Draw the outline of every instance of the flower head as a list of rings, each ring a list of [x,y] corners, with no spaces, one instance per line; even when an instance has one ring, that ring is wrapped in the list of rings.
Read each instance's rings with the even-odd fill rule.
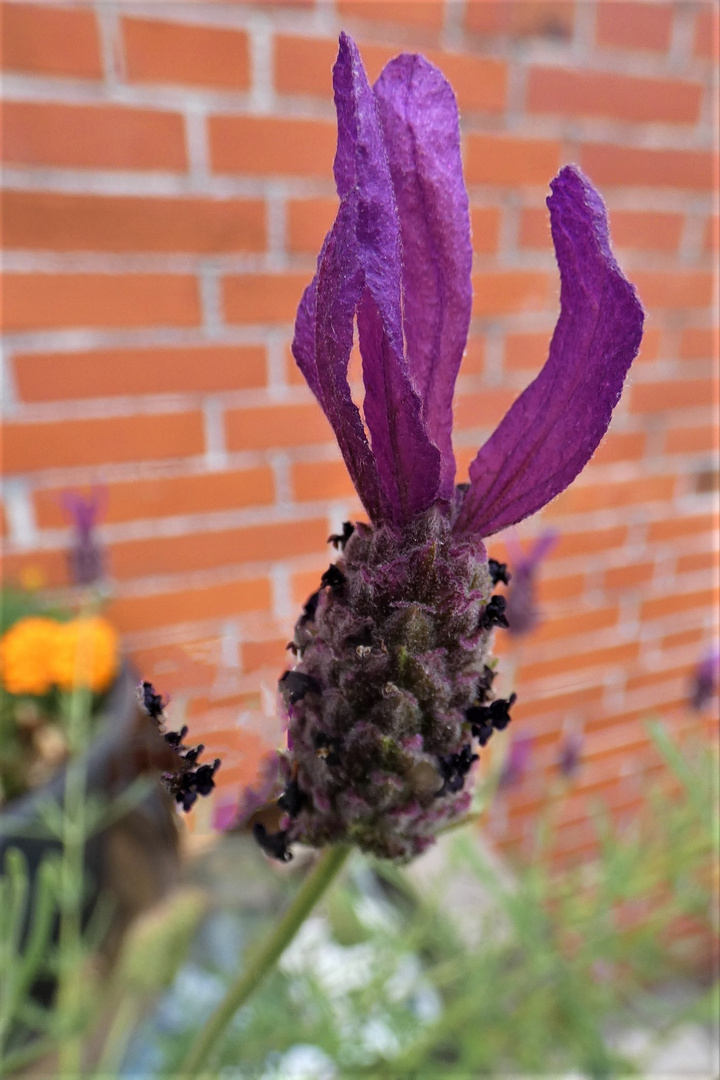
[[[720,649],[716,646],[708,651],[696,667],[692,678],[690,698],[690,704],[693,711],[700,712],[704,710],[716,694],[720,683]]]
[[[561,281],[560,314],[546,365],[517,400],[471,464],[469,484],[456,486],[451,436],[453,391],[470,324],[472,252],[467,194],[463,183],[457,108],[452,89],[439,71],[419,55],[401,55],[389,63],[371,88],[354,42],[343,33],[333,76],[339,135],[334,171],[340,206],[297,314],[293,354],[331,424],[370,524],[349,525],[332,541],[342,550],[298,620],[293,647],[298,663],[280,679],[288,714],[288,748],[283,760],[285,817],[277,834],[263,837],[265,848],[283,859],[293,839],[319,845],[337,841],[353,842],[380,855],[407,859],[431,843],[440,825],[467,809],[476,731],[493,731],[490,650],[493,627],[505,623],[503,598],[492,598],[497,568],[489,566],[483,539],[533,514],[568,486],[590,458],[606,430],[642,336],[642,308],[611,254],[604,204],[587,179],[570,165],[553,180],[548,204]],[[352,400],[347,371],[356,324],[363,367],[363,416]]]
[[[53,659],[61,626],[57,621],[43,616],[28,616],[18,620],[7,630],[0,640],[0,678],[5,689],[12,694],[41,696],[49,692],[53,685]]]
[[[512,576],[507,601],[506,614],[510,635],[521,636],[532,631],[540,622],[540,611],[538,607],[536,593],[536,576],[542,561],[557,542],[557,532],[546,529],[525,553],[513,537],[508,537],[507,544],[512,566]]]
[[[62,503],[73,524],[73,541],[69,553],[70,569],[72,581],[78,585],[89,585],[102,577],[104,560],[102,551],[95,534],[95,527],[104,503],[102,493],[94,489],[88,499],[76,492],[67,491],[63,493]]]
[[[99,693],[107,689],[115,676],[119,665],[119,640],[116,630],[108,621],[99,616],[77,618],[63,624],[58,624],[58,632],[51,658],[52,681],[62,690],[71,691],[76,684],[86,686],[94,692]]]

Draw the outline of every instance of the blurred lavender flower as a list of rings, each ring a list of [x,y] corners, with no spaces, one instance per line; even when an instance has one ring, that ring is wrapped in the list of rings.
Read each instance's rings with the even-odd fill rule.
[[[311,844],[352,843],[383,857],[406,859],[428,847],[442,824],[467,810],[474,737],[484,745],[497,722],[507,725],[509,702],[492,702],[491,640],[495,626],[504,624],[504,598],[491,596],[497,576],[489,565],[483,539],[528,517],[565,489],[583,468],[605,433],[642,335],[643,313],[635,294],[611,254],[604,204],[587,179],[570,165],[552,181],[548,207],[561,280],[560,315],[547,362],[535,381],[520,395],[470,466],[470,483],[456,487],[451,434],[454,383],[466,343],[472,308],[472,249],[455,98],[443,75],[421,56],[404,54],[391,61],[371,88],[354,42],[343,33],[333,76],[339,135],[334,170],[340,204],[334,225],[323,243],[316,274],[299,305],[293,344],[294,357],[330,422],[370,524],[349,524],[331,540],[341,553],[303,609],[292,645],[298,663],[279,680],[288,715],[287,750],[281,757],[285,791],[277,803],[285,812],[278,831],[257,837],[269,853],[285,860],[293,840]],[[347,372],[356,322],[363,364],[364,418],[352,400]]]
[[[581,763],[584,739],[579,731],[571,731],[564,738],[560,746],[558,757],[558,767],[562,775],[569,779],[575,775]]]
[[[512,740],[506,757],[501,770],[498,782],[498,788],[502,790],[515,786],[521,782],[529,769],[532,758],[532,749],[533,741],[530,736],[521,736]]]
[[[64,491],[61,497],[62,505],[70,517],[73,527],[73,538],[69,553],[70,572],[73,583],[79,585],[90,585],[102,579],[104,571],[104,556],[95,531],[98,520],[105,506],[105,493],[96,487],[87,499],[78,492]]]
[[[720,679],[720,649],[716,646],[703,657],[696,668],[692,679],[690,699],[690,706],[695,711],[700,712],[710,703],[717,692]]]
[[[506,541],[512,570],[512,575],[507,599],[506,614],[510,635],[521,636],[533,631],[540,622],[540,614],[536,594],[536,577],[542,561],[558,541],[558,533],[553,530],[547,530],[538,537],[528,551],[524,552],[516,539],[510,535]]]

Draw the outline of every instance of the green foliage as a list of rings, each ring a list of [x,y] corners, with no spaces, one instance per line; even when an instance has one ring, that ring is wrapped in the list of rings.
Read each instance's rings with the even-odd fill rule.
[[[415,885],[413,876],[381,861],[369,869],[359,859],[326,901],[324,917],[314,915],[269,981],[238,1018],[222,1059],[246,1078],[282,1075],[283,1057],[293,1046],[313,1044],[334,1063],[337,1077],[369,1076],[376,1080],[426,1080],[494,1076],[504,1072],[556,1076],[573,1069],[598,1080],[633,1073],[637,1067],[613,1048],[611,1029],[641,1028],[660,1039],[683,1021],[709,1019],[716,990],[696,980],[686,1007],[656,992],[671,981],[686,984],[701,945],[707,955],[715,939],[713,873],[716,848],[715,754],[702,747],[679,748],[661,725],[649,725],[650,734],[668,770],[647,792],[647,809],[621,828],[599,805],[594,816],[600,852],[596,863],[559,871],[540,849],[532,863],[508,875],[486,852],[470,829],[446,837],[443,868],[433,890]],[[448,916],[447,882],[469,876],[480,901],[457,918]],[[550,820],[537,823],[543,846],[551,848],[554,828]]]

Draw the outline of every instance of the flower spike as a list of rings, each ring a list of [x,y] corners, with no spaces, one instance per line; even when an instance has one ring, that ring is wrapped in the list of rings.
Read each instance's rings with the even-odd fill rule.
[[[599,195],[576,167],[567,165],[551,183],[552,194],[547,201],[550,210],[552,234],[561,278],[560,315],[550,347],[549,358],[538,376],[517,399],[470,466],[470,483],[455,531],[487,537],[535,513],[566,488],[589,461],[607,429],[630,365],[639,350],[643,325],[643,312],[634,290],[620,270],[610,249],[606,211]]]
[[[512,581],[507,566],[489,558],[481,539],[531,514],[565,488],[589,459],[604,433],[641,335],[643,311],[610,252],[604,206],[589,182],[572,166],[555,178],[549,205],[561,280],[561,313],[545,368],[508,413],[470,468],[470,484],[453,489],[455,466],[451,442],[452,394],[471,316],[471,250],[467,198],[462,179],[457,108],[452,91],[441,73],[420,56],[402,55],[389,63],[371,90],[354,43],[343,33],[333,75],[339,135],[334,171],[341,206],[319,256],[317,272],[299,307],[292,352],[337,434],[338,443],[371,523],[347,523],[329,538],[339,553],[302,610],[290,647],[296,663],[279,681],[287,719],[287,747],[278,756],[274,799],[252,824],[258,841],[269,855],[287,862],[293,844],[354,844],[381,857],[406,860],[425,850],[445,824],[468,810],[478,749],[509,724],[515,693],[503,700],[493,693],[492,636],[508,628],[510,607],[493,586]],[[364,418],[352,401],[347,375],[355,322],[363,364]]]

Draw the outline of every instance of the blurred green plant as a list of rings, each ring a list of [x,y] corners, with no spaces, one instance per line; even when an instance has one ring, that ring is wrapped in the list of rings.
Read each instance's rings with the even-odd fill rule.
[[[613,1030],[643,1029],[659,1043],[686,1022],[712,1023],[717,1005],[717,790],[717,754],[705,745],[678,745],[660,723],[647,728],[666,769],[648,788],[646,805],[631,822],[619,826],[599,802],[593,814],[599,854],[593,862],[564,868],[550,857],[555,837],[554,822],[572,785],[563,782],[538,823],[536,847],[531,862],[510,872],[487,853],[470,828],[444,838],[443,863],[433,889],[391,864],[352,857],[349,869],[324,902],[324,915],[312,915],[261,990],[236,1017],[217,1065],[234,1077],[286,1078],[306,1061],[307,1076],[438,1079],[516,1073],[558,1076],[573,1070],[597,1079],[635,1073],[640,1065],[617,1050]],[[159,1038],[166,1075],[173,1076],[193,1035],[185,1027]],[[465,881],[466,899],[461,917],[448,913],[448,882]],[[691,989],[683,1003],[662,993],[669,984]],[[204,971],[221,981],[222,969],[206,967]]]
[[[561,780],[538,823],[536,848],[529,863],[508,869],[487,852],[472,827],[453,831],[441,840],[441,857],[431,878],[354,855],[319,909],[309,916],[269,977],[228,1025],[212,1076],[285,1080],[290,1077],[434,1080],[511,1073],[559,1076],[573,1071],[599,1080],[642,1070],[639,1061],[622,1054],[618,1034],[640,1028],[660,1042],[685,1022],[711,1023],[717,1008],[717,753],[705,743],[675,740],[661,724],[648,723],[648,731],[665,767],[647,786],[645,806],[632,821],[618,824],[599,802],[593,815],[599,855],[593,862],[567,867],[550,858],[564,799],[573,792],[571,782]],[[61,862],[50,858],[41,868],[42,884],[22,950],[18,921],[28,883],[19,855],[7,859],[0,901],[8,914],[0,940],[0,956],[9,992],[0,999],[0,1029],[20,1019],[41,1037],[7,1056],[7,1072],[59,1041],[63,1074],[108,1079],[116,1076],[175,1077],[208,1013],[246,964],[245,953],[273,926],[298,878],[259,862],[256,848],[230,836],[217,847],[218,881],[202,865],[195,868],[213,910],[197,925],[206,903],[200,893],[182,894],[131,930],[111,978],[101,985],[91,967],[94,942],[71,923],[57,950],[46,949],[52,912],[62,907],[63,871],[76,885],[81,875],[69,834]],[[70,980],[85,980],[86,994],[58,994],[57,1007],[40,1017],[27,995],[33,980],[47,964]],[[231,877],[238,897],[222,911],[221,893]],[[220,950],[207,949],[208,932],[219,917]],[[682,1001],[663,992],[670,985],[685,989]],[[243,942],[242,957],[233,944],[233,927]]]

